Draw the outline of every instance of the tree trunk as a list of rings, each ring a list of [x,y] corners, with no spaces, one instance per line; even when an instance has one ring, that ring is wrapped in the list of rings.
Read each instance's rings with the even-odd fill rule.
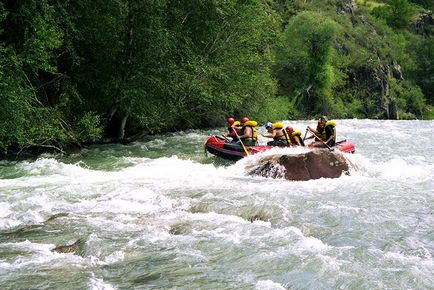
[[[127,113],[122,119],[119,129],[118,138],[118,140],[122,141],[125,137],[125,128],[126,124],[129,114]]]

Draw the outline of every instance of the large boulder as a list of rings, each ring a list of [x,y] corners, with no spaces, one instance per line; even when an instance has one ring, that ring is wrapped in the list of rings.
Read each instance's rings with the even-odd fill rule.
[[[316,149],[305,153],[284,155],[275,155],[265,156],[253,164],[247,166],[247,170],[249,174],[275,178],[282,178],[299,181],[323,178],[335,178],[340,177],[343,173],[348,175],[349,166],[344,156],[338,151],[331,151],[328,149]]]

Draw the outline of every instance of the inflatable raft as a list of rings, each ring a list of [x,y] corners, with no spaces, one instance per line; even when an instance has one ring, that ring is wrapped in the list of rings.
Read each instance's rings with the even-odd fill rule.
[[[205,147],[208,152],[212,154],[228,160],[240,160],[247,155],[242,145],[229,142],[228,140],[221,136],[213,136],[208,138],[205,144]],[[334,150],[338,150],[345,153],[355,153],[355,145],[347,140],[341,140],[343,141],[336,142],[336,146],[330,147]],[[272,148],[276,148],[276,146],[271,146],[260,145],[256,146],[245,146],[246,150],[251,154],[254,154],[268,150]]]

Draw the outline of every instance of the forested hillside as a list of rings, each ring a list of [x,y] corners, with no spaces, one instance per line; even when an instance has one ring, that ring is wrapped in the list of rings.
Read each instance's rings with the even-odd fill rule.
[[[434,39],[433,0],[387,0],[381,1],[351,0],[119,0],[2,0],[0,6],[0,153],[40,148],[53,148],[57,150],[103,140],[126,141],[143,134],[222,125],[226,115],[247,115],[259,121],[285,119],[307,119],[324,113],[336,118],[369,118],[396,119],[433,118],[431,108],[434,101]]]

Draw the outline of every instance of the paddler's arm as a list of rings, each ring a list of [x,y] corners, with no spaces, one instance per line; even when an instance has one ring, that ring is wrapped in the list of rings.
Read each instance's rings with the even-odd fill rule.
[[[311,139],[315,137],[315,135],[319,136],[320,135],[318,131],[314,129],[309,126],[307,126],[307,130],[311,132],[313,134],[315,134],[308,137],[303,138],[305,139]]]
[[[331,133],[333,133],[333,129],[326,128],[327,131],[331,131],[327,133],[331,134],[330,135],[328,139],[324,141],[325,144],[329,144],[327,143],[332,140],[333,138],[334,140],[334,135]]]
[[[265,134],[262,134],[263,137],[269,138],[273,138],[273,135],[269,133]]]
[[[295,136],[295,138],[294,138],[296,143],[298,144],[296,145],[302,146],[300,139],[300,137],[299,136]]]

